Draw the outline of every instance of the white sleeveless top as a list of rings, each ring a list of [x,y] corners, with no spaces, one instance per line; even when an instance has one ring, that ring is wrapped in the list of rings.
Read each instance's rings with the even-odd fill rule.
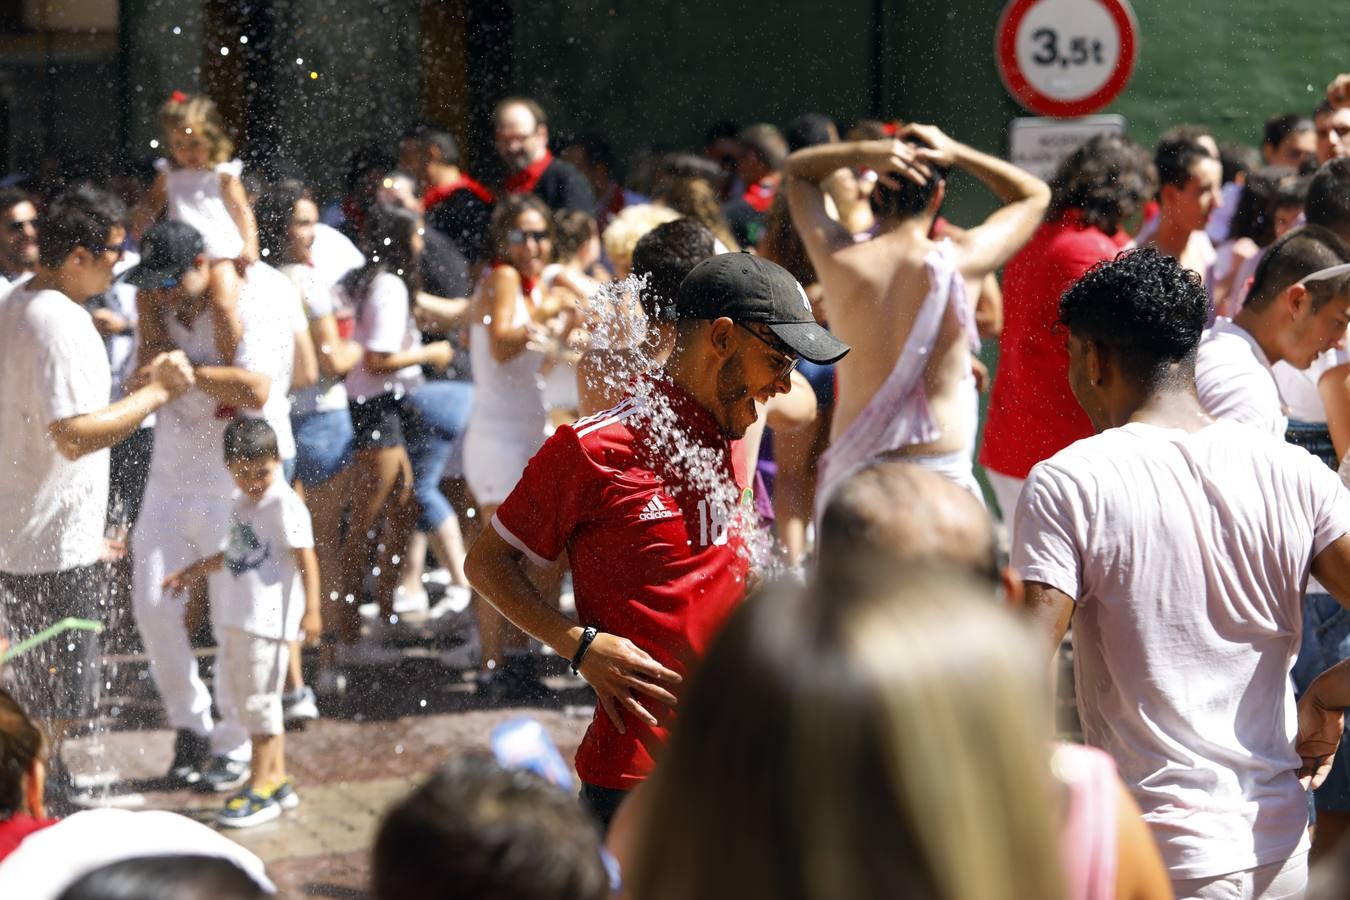
[[[167,200],[167,214],[169,219],[191,225],[203,235],[206,255],[213,260],[238,258],[244,247],[244,239],[230,215],[221,191],[220,176],[225,173],[237,178],[242,174],[242,162],[237,159],[218,164],[207,170],[183,169],[176,167],[167,159],[162,158],[155,161],[155,169],[164,174]]]
[[[469,330],[471,371],[474,384],[474,399],[470,421],[480,427],[485,424],[535,431],[544,430],[548,419],[540,373],[543,354],[528,348],[503,364],[492,356],[487,316],[471,324]],[[512,325],[518,327],[530,320],[530,305],[523,293],[517,296]],[[492,270],[486,269],[475,293],[475,302],[481,302],[487,275]]]

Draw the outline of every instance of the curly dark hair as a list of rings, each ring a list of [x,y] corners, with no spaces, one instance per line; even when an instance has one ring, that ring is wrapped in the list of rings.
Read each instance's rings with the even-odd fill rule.
[[[1154,387],[1168,378],[1171,364],[1180,363],[1192,373],[1195,353],[1207,320],[1209,297],[1198,274],[1180,266],[1174,258],[1148,248],[1125,251],[1092,267],[1061,296],[1059,316],[1061,324],[1076,336],[1108,347],[1127,372]]]
[[[1110,234],[1116,232],[1121,222],[1132,217],[1157,191],[1156,173],[1146,150],[1118,135],[1103,134],[1092,137],[1061,163],[1050,184],[1052,196],[1046,219],[1051,220],[1070,210],[1079,210],[1084,224]]]
[[[695,266],[715,254],[715,236],[709,229],[696,219],[684,217],[657,226],[639,239],[632,252],[632,272],[647,277],[646,289],[641,292],[640,303],[649,320],[660,319],[660,310],[673,302],[683,280]]]
[[[876,218],[904,220],[918,215],[924,211],[936,193],[939,186],[949,175],[950,168],[927,163],[931,175],[921,186],[903,177],[895,177],[900,187],[892,188],[879,181],[870,194],[870,202]],[[909,135],[900,139],[921,148],[931,149],[931,145],[917,135]]]

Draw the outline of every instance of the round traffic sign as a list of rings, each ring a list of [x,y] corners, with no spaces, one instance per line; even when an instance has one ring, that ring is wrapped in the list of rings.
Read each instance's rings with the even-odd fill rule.
[[[1090,114],[1109,104],[1123,90],[1133,70],[1137,52],[1137,25],[1127,0],[1010,0],[1001,15],[996,38],[996,55],[999,71],[1007,89],[1022,106],[1037,114],[1058,117],[1072,117]]]

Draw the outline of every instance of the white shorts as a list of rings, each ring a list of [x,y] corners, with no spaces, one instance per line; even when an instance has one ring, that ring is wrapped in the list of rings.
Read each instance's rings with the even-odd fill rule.
[[[262,637],[228,626],[219,626],[217,632],[216,678],[228,678],[241,723],[249,735],[278,735],[284,732],[283,712],[281,696],[288,663],[288,646],[286,642]]]
[[[545,439],[543,425],[522,427],[514,423],[507,424],[471,419],[464,438],[464,478],[480,507],[497,506],[504,502],[520,478],[528,461],[538,450]]]
[[[1308,855],[1306,849],[1285,860],[1280,860],[1251,869],[1209,878],[1172,880],[1176,900],[1301,900],[1305,894],[1308,882]]]

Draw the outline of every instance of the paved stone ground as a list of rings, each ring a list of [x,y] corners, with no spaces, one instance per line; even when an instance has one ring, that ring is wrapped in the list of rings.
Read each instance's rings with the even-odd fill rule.
[[[543,660],[551,693],[524,704],[490,703],[476,697],[471,675],[442,667],[431,652],[412,647],[397,666],[360,670],[345,698],[320,704],[325,717],[287,733],[287,764],[296,782],[302,805],[273,823],[224,833],[261,856],[284,897],[366,898],[369,852],[382,811],[455,753],[487,750],[491,728],[508,719],[526,714],[541,721],[565,757],[570,759],[591,716],[593,698],[587,686],[565,675],[558,660]],[[170,809],[209,822],[225,796],[166,790],[161,778],[172,756],[173,732],[164,726],[141,657],[127,656],[113,660],[113,686],[101,702],[110,731],[70,741],[64,756],[79,781],[109,783],[104,803],[126,807]]]

